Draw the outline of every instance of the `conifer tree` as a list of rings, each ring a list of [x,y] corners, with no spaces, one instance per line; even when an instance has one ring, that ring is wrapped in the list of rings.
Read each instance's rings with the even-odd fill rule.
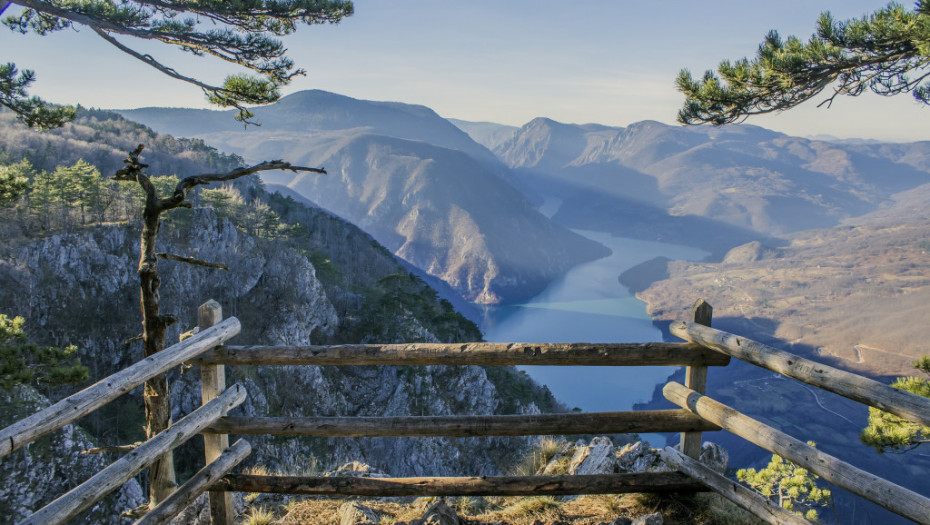
[[[38,220],[40,228],[44,231],[48,231],[52,229],[52,215],[56,208],[55,207],[59,202],[58,195],[55,189],[54,178],[52,173],[43,170],[34,173],[31,183],[28,197],[29,207],[33,214]]]
[[[838,21],[827,12],[821,14],[817,24],[817,32],[806,42],[794,37],[782,39],[776,31],[771,31],[759,47],[755,58],[721,62],[716,73],[708,70],[701,79],[695,79],[686,68],[681,71],[676,81],[677,88],[688,97],[678,115],[679,122],[686,124],[710,123],[720,125],[741,121],[748,116],[785,110],[811,99],[830,87],[833,93],[820,104],[829,106],[838,95],[856,96],[868,91],[883,95],[910,93],[920,102],[930,105],[930,0],[919,0],[912,11],[893,3],[866,16],[846,21]]]
[[[808,520],[814,522],[818,521],[818,513],[816,508],[827,506],[831,499],[831,491],[827,489],[821,489],[817,484],[816,480],[818,476],[778,455],[774,455],[766,468],[760,470],[752,469],[739,469],[736,474],[738,479],[746,484],[781,507],[803,516]],[[809,445],[814,446],[814,442],[808,442]]]
[[[75,356],[77,348],[72,345],[64,348],[42,347],[28,341],[24,332],[24,319],[18,316],[12,318],[0,313],[0,388],[7,390],[18,384],[40,383],[54,385],[77,383],[88,379],[88,371]]]
[[[171,77],[191,84],[203,90],[211,104],[238,109],[237,119],[246,122],[253,116],[247,105],[272,103],[280,97],[279,88],[305,72],[295,66],[278,37],[293,33],[298,26],[338,22],[353,13],[353,4],[346,0],[248,0],[232,1],[210,0],[15,0],[11,2],[0,1],[0,12],[6,11],[3,23],[16,32],[44,35],[73,27],[86,27],[118,49]],[[28,89],[36,75],[30,70],[19,71],[14,63],[0,64],[0,105],[11,109],[29,126],[45,129],[57,127],[75,118],[74,108],[50,106],[38,98],[28,96]],[[156,40],[199,56],[209,55],[242,67],[251,72],[231,75],[218,85],[183,74],[149,54],[134,49],[132,40]]]
[[[33,172],[31,164],[25,159],[19,163],[5,166],[0,166],[0,207],[11,205],[19,199],[26,191],[29,186],[29,180]]]
[[[918,424],[895,415],[870,406],[869,413],[868,426],[862,431],[860,438],[865,444],[874,448],[879,452],[907,452],[925,443],[930,442],[930,428]],[[930,397],[930,380],[924,377],[907,376],[897,378],[890,386],[924,397]],[[930,377],[930,356],[924,356],[914,363],[914,368]]]

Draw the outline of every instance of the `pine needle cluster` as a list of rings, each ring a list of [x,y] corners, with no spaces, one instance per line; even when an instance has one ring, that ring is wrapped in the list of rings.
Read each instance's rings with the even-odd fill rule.
[[[236,119],[246,123],[254,116],[247,105],[273,103],[280,97],[279,88],[306,72],[296,67],[279,37],[293,33],[299,25],[337,23],[354,12],[353,3],[346,0],[242,0],[230,1],[206,0],[14,0],[20,9],[8,9],[2,23],[17,33],[45,35],[72,27],[86,27],[119,50],[173,78],[200,87],[212,104],[238,109]],[[35,97],[29,97],[26,90],[36,77],[30,69],[19,72],[14,63],[0,65],[0,105],[12,109],[28,126],[43,129],[58,127],[74,118],[75,108],[52,106]],[[222,84],[216,85],[181,73],[147,53],[137,51],[132,45],[140,40],[158,41],[198,56],[210,55],[250,71],[228,76]]]
[[[716,72],[708,70],[701,79],[695,79],[687,69],[681,70],[675,84],[687,98],[677,118],[685,124],[710,123],[716,125],[738,122],[750,115],[786,110],[810,99],[832,86],[832,95],[820,104],[830,105],[837,95],[857,96],[869,90],[882,96],[910,93],[920,102],[930,105],[930,0],[920,0],[912,12],[897,4],[891,4],[867,16],[840,22],[826,12],[822,13],[817,23],[817,32],[806,42],[793,36],[783,39],[776,30],[770,32],[759,47],[755,58],[721,62]]]
[[[783,508],[814,522],[818,520],[818,513],[816,508],[829,505],[832,497],[829,489],[820,488],[816,481],[819,476],[777,455],[773,455],[771,461],[766,468],[760,470],[752,469],[740,469],[736,474],[738,479]],[[808,442],[809,445],[814,446],[814,442]]]
[[[49,347],[41,347],[27,340],[24,330],[24,319],[18,316],[11,318],[0,313],[0,388],[10,390],[17,384],[40,383],[54,386],[64,384],[77,383],[88,379],[88,369],[80,363],[76,356],[77,348],[72,345],[63,348]]]
[[[860,438],[865,444],[874,448],[879,452],[906,452],[913,449],[930,440],[930,428],[870,406],[869,413],[868,426],[862,431]],[[891,386],[910,393],[930,398],[930,379],[914,376],[904,376],[896,379]],[[930,376],[930,356],[924,356],[914,363],[914,368]]]

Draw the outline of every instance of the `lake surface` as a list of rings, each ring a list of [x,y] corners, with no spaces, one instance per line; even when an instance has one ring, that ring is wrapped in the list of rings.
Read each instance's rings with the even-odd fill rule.
[[[659,242],[614,237],[606,233],[576,230],[576,232],[609,247],[614,252],[610,256],[575,267],[531,300],[526,303],[485,307],[482,326],[487,342],[638,342],[661,341],[661,332],[653,326],[643,303],[631,295],[628,289],[619,283],[618,276],[629,268],[658,256],[674,259],[701,260],[709,253],[696,248]],[[555,397],[570,407],[577,407],[586,412],[629,410],[635,402],[649,400],[655,386],[665,380],[673,371],[670,367],[581,367],[529,366],[521,368],[538,382],[549,387]]]

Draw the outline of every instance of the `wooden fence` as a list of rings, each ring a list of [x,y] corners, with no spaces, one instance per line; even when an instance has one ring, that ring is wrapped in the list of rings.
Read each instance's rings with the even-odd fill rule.
[[[209,490],[212,523],[230,525],[235,521],[231,493],[235,491],[319,495],[400,496],[612,494],[638,492],[716,491],[772,524],[808,523],[746,488],[700,464],[701,432],[724,429],[782,456],[833,483],[918,523],[930,524],[930,500],[830,456],[709,398],[705,393],[708,366],[726,366],[732,356],[930,427],[930,399],[903,392],[872,380],[808,360],[760,343],[711,328],[712,308],[703,301],[694,304],[690,320],[672,324],[671,331],[686,343],[600,344],[500,344],[496,343],[303,346],[221,346],[241,330],[236,318],[222,320],[221,307],[212,300],[199,309],[199,333],[0,431],[0,458],[34,440],[76,420],[174,366],[192,362],[200,365],[203,403],[201,407],[21,522],[29,524],[58,524],[75,516],[140,472],[155,459],[200,432],[205,438],[205,467],[137,522],[150,525],[167,522],[198,496]],[[226,389],[224,366],[246,364],[283,365],[486,365],[686,366],[685,385],[672,382],[665,386],[664,396],[682,408],[672,410],[527,415],[383,417],[234,417],[225,414],[243,401],[247,393],[239,384]],[[682,432],[680,449],[666,448],[662,455],[677,471],[599,475],[382,478],[264,476],[229,473],[250,453],[249,443],[241,439],[230,447],[228,435],[327,436],[501,436],[567,434],[642,433]]]

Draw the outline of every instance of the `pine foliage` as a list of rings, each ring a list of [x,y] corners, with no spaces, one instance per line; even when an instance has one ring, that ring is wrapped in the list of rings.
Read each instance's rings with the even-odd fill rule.
[[[862,431],[860,438],[865,444],[874,448],[879,452],[906,452],[913,449],[930,440],[930,428],[918,424],[895,415],[870,406],[869,413],[868,426]],[[913,376],[898,377],[890,386],[924,397],[930,397],[930,379]],[[915,368],[930,376],[930,356],[924,356],[913,364]]]
[[[253,116],[246,105],[272,103],[280,97],[279,88],[287,84],[296,76],[305,74],[286,54],[286,48],[278,38],[294,32],[298,26],[338,22],[353,13],[353,4],[346,0],[244,0],[230,1],[208,0],[15,0],[22,9],[5,17],[2,22],[13,31],[43,35],[69,28],[86,27],[118,49],[171,77],[200,87],[212,104],[238,109],[237,120],[247,122]],[[29,85],[35,80],[35,74],[27,69],[19,73],[14,63],[0,65],[0,104],[12,110],[29,126],[44,129],[58,127],[74,118],[74,108],[54,107],[27,93]],[[157,40],[198,56],[209,55],[247,69],[251,72],[231,75],[220,85],[214,85],[184,74],[154,58],[151,54],[138,51],[126,40]]]
[[[88,369],[80,363],[76,356],[77,348],[72,345],[63,348],[51,347],[41,347],[28,341],[24,332],[24,319],[18,316],[12,318],[0,313],[0,388],[8,390],[17,384],[32,383],[41,383],[54,386],[63,384],[78,383],[88,379]]]
[[[29,185],[29,179],[28,174],[32,172],[32,168],[30,163],[25,159],[19,163],[7,166],[0,166],[0,207],[9,206],[16,202],[27,189]]]
[[[823,507],[829,505],[831,498],[831,490],[819,488],[816,481],[818,476],[778,455],[773,455],[771,461],[766,468],[760,470],[752,469],[739,469],[736,474],[738,479],[778,505],[810,521],[818,521],[818,515],[816,507]],[[814,446],[814,442],[808,442],[809,445]]]
[[[895,3],[864,17],[840,22],[826,12],[820,15],[816,32],[806,43],[794,36],[784,39],[775,31],[770,32],[759,47],[755,58],[721,62],[716,73],[708,70],[701,79],[695,79],[686,68],[681,71],[676,81],[677,87],[687,98],[677,120],[685,124],[711,123],[717,125],[737,122],[750,115],[786,110],[810,99],[833,85],[833,94],[822,103],[830,104],[837,95],[856,96],[868,91],[883,95],[910,93],[920,102],[930,105],[930,0],[920,0],[912,12]]]

